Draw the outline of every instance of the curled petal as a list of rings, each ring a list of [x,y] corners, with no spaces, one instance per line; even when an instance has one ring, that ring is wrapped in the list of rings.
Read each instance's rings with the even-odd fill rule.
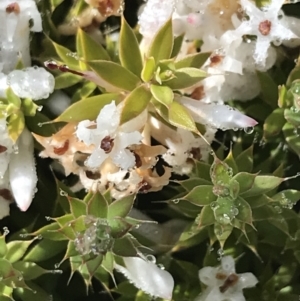
[[[127,257],[123,258],[125,267],[118,265],[115,266],[116,269],[127,277],[135,286],[151,296],[157,297],[169,300],[173,299],[172,298],[172,293],[174,285],[174,281],[172,277],[168,272],[157,267],[154,263],[146,261],[137,257]]]
[[[232,256],[225,256],[222,258],[221,265],[223,270],[227,273],[235,273],[235,262]]]
[[[192,99],[187,97],[180,97],[179,102],[185,106],[190,112],[195,121],[202,124],[225,130],[231,129],[235,129],[251,127],[255,126],[257,123],[255,120],[228,106],[220,104],[208,104],[198,101]]]
[[[26,211],[29,207],[33,199],[34,195],[36,191],[37,177],[33,150],[34,150],[33,138],[30,132],[25,128],[24,129],[18,140],[18,153],[11,153],[11,160],[9,166],[9,176],[12,193],[15,200],[18,206],[22,211]]]
[[[242,273],[244,274],[240,274],[239,283],[239,287],[240,285],[241,289],[247,288],[254,287],[258,282],[257,278],[251,273]]]

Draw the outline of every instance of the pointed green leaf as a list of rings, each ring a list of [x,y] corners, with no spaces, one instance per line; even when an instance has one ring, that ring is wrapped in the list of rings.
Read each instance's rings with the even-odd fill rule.
[[[199,215],[196,220],[197,223],[199,227],[205,227],[211,225],[215,223],[215,218],[214,213],[211,207],[212,206],[206,206],[204,207],[203,207]]]
[[[153,39],[149,49],[148,56],[148,57],[152,57],[154,58],[156,63],[157,63],[161,60],[170,58],[172,52],[174,40],[173,41],[173,36],[172,21],[170,18],[160,29],[157,33]]]
[[[223,249],[226,241],[232,232],[233,230],[233,226],[231,225],[227,225],[223,226],[219,224],[216,223],[214,226],[214,233],[216,236],[219,242],[222,249]]]
[[[92,278],[101,264],[103,260],[103,256],[104,255],[100,254],[96,256],[97,257],[93,259],[86,262],[86,266],[88,270],[90,277],[91,278]]]
[[[284,180],[283,178],[272,176],[264,175],[266,176],[259,176],[259,175],[255,177],[255,179],[253,185],[251,189],[241,194],[244,197],[250,197],[263,194],[279,186]]]
[[[116,255],[124,257],[133,257],[137,256],[138,253],[136,248],[129,237],[125,236],[125,237],[118,239],[116,239],[114,243],[112,252]]]
[[[173,101],[174,99],[174,94],[172,90],[169,87],[165,86],[153,85],[153,83],[150,87],[150,91],[151,91],[153,97],[162,104],[168,108]]]
[[[153,57],[146,57],[145,60],[143,68],[141,73],[141,77],[144,82],[148,82],[153,78],[156,66],[155,61]]]
[[[132,228],[132,225],[129,223],[124,219],[120,217],[116,217],[108,220],[109,225],[111,228],[111,234],[113,238],[120,238],[127,234]]]
[[[243,193],[249,190],[253,187],[255,179],[257,175],[256,174],[252,174],[245,172],[240,172],[233,177],[232,180],[236,180],[239,184],[239,192],[242,193]]]
[[[25,98],[22,102],[21,109],[24,115],[27,116],[35,116],[36,112],[38,108],[38,106],[31,100],[33,99]]]
[[[272,200],[276,202],[278,202],[284,207],[289,208],[291,209],[300,199],[300,191],[292,189],[289,189],[281,191],[280,192],[273,196],[272,195]]]
[[[15,262],[13,265],[14,268],[21,272],[25,280],[30,280],[35,279],[44,274],[51,272],[42,268],[35,263],[33,262],[17,261],[19,262]]]
[[[197,186],[204,185],[211,185],[211,182],[208,181],[204,179],[198,178],[192,178],[185,180],[176,182],[181,185],[187,192],[189,192]]]
[[[77,75],[70,73],[62,73],[55,77],[55,90],[59,90],[67,88],[72,86],[78,83],[83,80],[82,76]]]
[[[63,46],[51,41],[54,47],[57,54],[61,60],[61,62],[65,64],[69,67],[73,69],[78,69],[79,67],[79,60],[73,55],[72,51],[71,51]]]
[[[238,214],[236,216],[237,219],[244,223],[246,223],[250,225],[252,225],[253,220],[252,215],[252,210],[249,204],[242,198],[238,198],[237,203]]]
[[[120,59],[122,66],[129,70],[133,73],[139,77],[143,68],[143,64],[138,42],[135,34],[131,28],[126,21],[124,17],[122,17],[119,45],[119,53]]]
[[[15,108],[20,108],[21,106],[21,99],[13,92],[12,87],[11,89],[10,87],[6,89],[6,97],[8,101],[8,103],[12,104]]]
[[[20,111],[16,113],[14,113],[11,115],[10,115],[7,128],[8,128],[9,137],[15,142],[16,142],[18,138],[21,134],[22,133],[25,126],[25,121],[23,113]]]
[[[204,206],[209,205],[217,200],[217,196],[213,193],[213,186],[211,185],[203,185],[196,187],[191,191],[184,197],[182,199],[186,200],[198,206]]]
[[[112,101],[116,101],[118,104],[121,100],[121,95],[116,93],[106,93],[108,94],[103,94],[83,99],[73,104],[66,109],[61,115],[56,118],[53,122],[79,122],[83,120],[95,120],[99,114],[99,113],[104,106],[111,103]]]
[[[204,71],[196,68],[186,67],[188,68],[183,68],[179,69],[172,73],[174,78],[164,81],[163,82],[164,85],[169,86],[172,90],[176,90],[189,88],[200,82],[202,80],[207,77],[207,73]]]
[[[252,209],[255,208],[261,207],[268,204],[272,202],[272,199],[265,195],[266,194],[261,194],[263,195],[253,197],[249,197],[245,198],[245,199],[249,205],[250,205]]]
[[[175,126],[181,128],[194,132],[198,132],[197,128],[193,119],[190,115],[186,108],[180,104],[176,102],[172,102],[169,107],[169,114],[168,118],[170,123]]]
[[[284,113],[286,110],[279,108],[277,108],[269,115],[265,121],[264,126],[264,138],[268,139],[269,138],[276,136],[280,133],[286,121],[285,118]]]
[[[238,167],[238,170],[241,172],[251,172],[253,168],[253,146],[252,144],[249,148],[240,153],[237,157],[235,161]]]
[[[40,235],[44,238],[46,238],[50,240],[59,241],[59,240],[63,240],[67,239],[60,233],[58,231],[60,227],[59,226],[57,223],[52,223],[50,224],[45,226],[34,232],[33,235],[39,236]]]
[[[68,197],[68,199],[70,206],[71,212],[74,218],[77,218],[81,216],[86,214],[86,204],[82,201],[81,200],[76,198]]]
[[[21,259],[24,255],[29,247],[33,241],[34,240],[30,240],[28,241],[13,241],[8,243],[7,246],[7,252],[5,256],[6,259],[13,263]]]
[[[79,57],[85,61],[100,60],[105,60],[109,61],[111,59],[110,58],[107,52],[103,47],[103,46],[95,41],[91,36],[86,33],[80,27],[77,32],[76,39],[77,37],[76,43],[76,47],[78,54]],[[82,64],[82,62],[79,63]]]
[[[3,258],[5,255],[7,251],[7,246],[5,237],[7,236],[3,235],[1,236],[0,237],[0,258]]]
[[[150,92],[146,87],[141,85],[133,90],[125,99],[123,108],[121,112],[120,121],[120,125],[121,125],[134,118],[141,114],[147,107],[152,97]]]
[[[128,215],[132,208],[134,203],[135,197],[135,195],[130,195],[126,197],[119,200],[117,200],[110,204],[108,208],[108,219],[112,219],[116,217],[125,217]]]
[[[234,158],[233,156],[232,149],[231,149],[224,161],[224,163],[228,165],[232,170],[232,174],[234,175],[235,174],[238,172],[238,168]]]
[[[140,83],[140,79],[130,71],[118,64],[113,62],[101,60],[91,61],[87,63],[95,72],[98,76],[106,82],[115,87],[127,91],[131,91],[135,89],[138,85]]]
[[[96,217],[106,219],[108,214],[108,204],[106,200],[103,195],[99,192],[98,192],[89,200],[87,208],[87,215],[91,215]]]
[[[178,69],[189,67],[196,68],[201,68],[210,56],[211,54],[211,52],[204,52],[202,53],[196,53],[185,56],[184,58],[174,63],[177,70]]]
[[[175,37],[172,50],[171,57],[172,58],[176,57],[180,52],[183,42],[184,38],[185,35],[183,33],[182,35]]]

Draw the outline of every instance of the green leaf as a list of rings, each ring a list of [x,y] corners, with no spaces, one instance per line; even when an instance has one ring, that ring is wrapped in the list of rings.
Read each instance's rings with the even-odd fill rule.
[[[23,113],[20,110],[19,112],[11,114],[9,118],[8,125],[7,127],[8,129],[9,136],[15,143],[19,137],[23,131],[23,130],[25,126],[25,121]]]
[[[245,199],[249,205],[250,205],[252,209],[255,208],[261,207],[268,204],[272,202],[272,199],[265,195],[266,194],[261,194],[263,195],[253,197],[249,197],[245,198]]]
[[[296,127],[299,127],[300,125],[300,114],[298,110],[296,112],[291,109],[285,109],[284,112],[284,118],[291,124]],[[282,126],[283,127],[285,123],[285,120],[281,120]]]
[[[277,108],[278,94],[278,86],[267,72],[262,72],[256,71],[259,81],[261,85],[261,96],[263,100],[273,108]]]
[[[299,136],[297,132],[295,132],[295,127],[289,123],[288,122],[284,125],[283,129],[283,133],[285,137],[287,143],[292,150],[299,156],[300,156],[300,140]]]
[[[209,205],[217,200],[217,196],[213,193],[213,186],[211,185],[204,185],[196,187],[189,192],[186,196],[181,199],[183,199],[190,202],[195,205],[200,206],[204,206]]]
[[[170,58],[172,52],[174,40],[173,41],[173,36],[172,21],[170,18],[160,29],[157,33],[153,39],[149,49],[148,56],[149,57],[153,57],[156,63],[157,63],[161,60]]]
[[[125,236],[125,237],[118,239],[116,239],[114,243],[112,252],[116,255],[124,257],[133,257],[137,256],[138,253],[136,248],[129,237]]]
[[[129,223],[124,219],[120,217],[116,217],[108,220],[109,225],[111,228],[111,234],[113,238],[120,238],[127,234],[132,228],[132,225]]]
[[[119,55],[122,66],[124,67],[139,77],[143,68],[143,64],[138,42],[135,34],[131,28],[126,21],[124,17],[122,17],[119,45]]]
[[[42,268],[35,263],[33,262],[18,261],[20,262],[15,262],[13,265],[14,268],[21,272],[25,280],[30,280],[35,279],[44,274],[51,272]]]
[[[61,115],[56,118],[53,122],[79,122],[83,120],[95,120],[99,114],[99,113],[104,106],[111,103],[114,99],[118,104],[121,100],[121,95],[116,93],[106,93],[108,94],[103,94],[83,99],[73,104],[66,109]]]
[[[180,52],[184,38],[185,35],[183,33],[182,35],[175,37],[172,50],[171,57],[172,58],[176,57]]]
[[[21,109],[24,115],[27,116],[35,116],[36,112],[38,108],[38,106],[31,100],[33,99],[26,98],[22,100],[22,104]]]
[[[233,156],[232,149],[231,149],[224,161],[224,163],[228,165],[232,170],[232,174],[236,174],[238,172],[238,168],[234,158]]]
[[[232,180],[236,180],[239,184],[239,193],[243,193],[249,190],[253,187],[255,179],[257,175],[256,174],[252,174],[245,172],[240,172],[233,177]]]
[[[81,76],[70,73],[62,73],[55,77],[55,90],[59,90],[67,88],[72,86],[78,83],[83,80],[83,77]]]
[[[125,217],[128,215],[132,208],[134,203],[135,197],[135,195],[130,195],[126,197],[119,200],[117,200],[110,204],[108,208],[108,219],[111,219],[117,217]]]
[[[264,126],[264,138],[268,139],[269,138],[276,136],[280,133],[286,121],[285,119],[284,112],[285,110],[281,108],[277,108],[269,115],[265,121]]]
[[[61,62],[65,64],[69,67],[73,69],[78,69],[79,67],[79,63],[78,59],[73,56],[75,55],[72,55],[72,51],[71,51],[63,46],[60,45],[52,41],[51,41],[54,47],[57,54],[61,60]]]
[[[145,60],[143,68],[141,72],[141,77],[144,82],[149,82],[153,78],[156,66],[155,61],[153,57],[146,57]]]
[[[233,230],[233,226],[231,225],[224,225],[224,226],[217,223],[214,226],[214,233],[216,236],[219,242],[222,249],[223,249],[226,241],[229,237]]]
[[[121,112],[120,121],[120,125],[121,125],[140,115],[147,107],[152,97],[150,92],[145,86],[141,85],[133,90],[125,99],[123,108]]]
[[[273,201],[278,202],[279,202],[281,206],[291,209],[293,205],[294,205],[299,201],[300,197],[300,191],[292,189],[289,189],[281,191],[280,192],[273,196],[272,197]]]
[[[214,212],[211,207],[212,206],[206,206],[204,207],[203,207],[199,215],[196,220],[197,223],[199,227],[205,227],[211,225],[215,223],[215,219]]]
[[[122,90],[131,91],[135,89],[140,83],[140,79],[130,71],[118,64],[113,62],[100,60],[96,61],[91,61],[87,63],[95,72],[101,79],[113,86]]]
[[[109,61],[111,59],[110,58],[107,52],[103,47],[103,46],[95,41],[91,36],[86,33],[80,27],[77,32],[76,38],[76,45],[77,53],[81,59],[85,61],[100,60],[105,60]],[[85,68],[84,63],[80,62],[82,68],[81,69]]]
[[[176,90],[189,88],[193,86],[208,76],[206,72],[196,68],[192,68],[188,67],[187,68],[183,68],[179,69],[174,72],[173,73],[173,78],[165,81],[163,81],[163,84],[169,87],[173,90]]]
[[[253,220],[252,217],[252,210],[249,204],[242,198],[238,198],[237,203],[238,215],[237,213],[236,218],[244,223],[246,223],[250,225],[252,225]]]
[[[241,194],[244,197],[251,197],[263,194],[279,186],[284,180],[284,178],[277,177],[269,175],[259,176],[259,175],[255,177],[255,179],[253,185],[251,189]]]
[[[173,90],[166,86],[153,85],[153,83],[150,87],[150,91],[151,91],[153,97],[159,102],[168,108],[170,106],[174,99],[174,95]]]
[[[189,67],[196,68],[201,68],[210,56],[211,54],[211,52],[204,52],[202,53],[196,53],[185,56],[184,58],[176,62],[175,63],[176,70],[177,69]]]
[[[13,92],[12,87],[11,89],[10,87],[6,89],[6,97],[8,101],[8,103],[12,104],[15,108],[20,108],[21,106],[21,99]]]
[[[182,186],[187,192],[189,192],[197,186],[204,185],[211,185],[211,182],[204,179],[198,178],[189,178],[189,179],[181,181],[176,182]]]
[[[21,259],[22,258],[33,241],[34,240],[30,240],[28,241],[13,241],[8,243],[7,246],[7,252],[5,256],[6,259],[12,263],[13,263]]]
[[[3,258],[5,255],[7,251],[7,246],[5,237],[7,236],[3,235],[1,236],[0,237],[0,258]]]
[[[77,218],[81,216],[86,214],[86,204],[82,201],[81,200],[76,198],[68,197],[68,200],[70,205],[70,209],[72,214],[74,218]]]
[[[99,192],[98,192],[89,200],[87,208],[87,215],[91,215],[96,217],[106,219],[108,214],[108,204],[106,200],[103,195]]]
[[[168,117],[170,124],[171,124],[177,127],[197,133],[198,131],[194,121],[185,107],[180,104],[176,102],[172,102],[169,107],[169,113]]]
[[[235,160],[238,167],[238,170],[241,172],[251,172],[253,168],[253,145],[252,145],[247,149],[245,150],[237,156],[236,160]]]
[[[34,232],[34,233],[32,234],[37,236],[42,235],[42,237],[47,239],[57,241],[62,240],[66,240],[65,236],[64,236],[59,232],[58,231],[60,227],[59,226],[57,223],[52,223],[50,224],[45,226]]]

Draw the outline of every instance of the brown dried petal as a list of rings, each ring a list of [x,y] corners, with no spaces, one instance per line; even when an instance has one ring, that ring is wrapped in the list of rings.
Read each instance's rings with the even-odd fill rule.
[[[54,147],[53,150],[56,155],[60,155],[60,156],[65,154],[68,151],[69,147],[69,140],[66,140],[63,145],[62,147]]]
[[[5,188],[4,189],[0,189],[0,196],[6,200],[11,202],[12,200],[13,202],[13,197],[10,190]]]
[[[230,274],[225,281],[223,285],[219,287],[220,292],[222,293],[226,292],[229,288],[233,286],[237,283],[239,279],[238,275],[233,273],[234,274]]]
[[[7,147],[0,145],[0,154],[5,152],[7,149]]]

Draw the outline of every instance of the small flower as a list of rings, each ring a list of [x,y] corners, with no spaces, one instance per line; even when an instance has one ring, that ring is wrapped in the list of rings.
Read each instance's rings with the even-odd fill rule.
[[[98,168],[107,158],[111,158],[116,165],[126,170],[133,167],[135,164],[135,158],[133,153],[128,148],[130,145],[139,144],[142,138],[141,134],[137,131],[129,132],[124,132],[120,126],[119,128],[120,112],[114,101],[110,104],[103,107],[97,118],[96,122],[92,122],[88,120],[83,121],[78,124],[76,134],[79,140],[83,141],[87,145],[94,145],[94,150],[86,162],[86,166],[92,168]]]
[[[174,281],[170,273],[166,271],[159,268],[155,263],[136,257],[123,257],[124,266],[119,265],[115,263],[115,269],[120,272],[130,280],[135,286],[151,296],[156,297],[162,298],[168,300],[172,300],[172,293],[174,286]]]
[[[258,123],[253,119],[244,115],[240,112],[226,105],[220,104],[216,104],[212,103],[210,104],[195,100],[188,97],[181,97],[177,100],[187,108],[196,122],[216,128],[224,130],[233,129],[237,129],[244,128],[253,127]]]
[[[258,281],[256,277],[251,273],[236,274],[235,270],[235,266],[234,259],[230,256],[226,256],[222,258],[220,267],[212,268],[214,267],[206,267],[202,268],[199,272],[199,277],[201,282],[207,286],[203,293],[198,296],[194,301],[244,301],[246,300],[243,295],[243,289],[253,287],[257,284]]]
[[[281,44],[285,40],[289,40],[297,37],[293,32],[282,24],[278,17],[282,6],[285,0],[273,0],[269,5],[262,8],[262,10],[256,7],[253,3],[248,0],[241,0],[240,2],[242,6],[249,18],[249,20],[243,22],[236,28],[235,33],[238,37],[245,35],[253,35],[257,36],[257,40],[255,49],[254,53],[254,57],[255,61],[259,64],[264,65],[267,57],[267,53],[271,43],[273,42],[277,45]]]

